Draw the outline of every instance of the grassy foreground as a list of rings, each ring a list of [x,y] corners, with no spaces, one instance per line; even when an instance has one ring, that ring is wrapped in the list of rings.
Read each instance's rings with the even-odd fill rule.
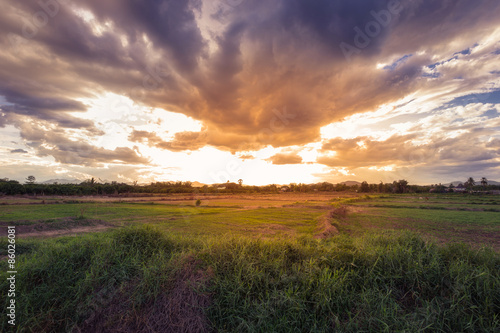
[[[492,332],[500,330],[500,254],[486,248],[474,249],[458,244],[437,245],[409,232],[382,232],[351,236],[339,235],[325,240],[308,237],[267,240],[240,236],[226,237],[180,236],[144,225],[124,228],[97,234],[49,239],[18,239],[17,244],[18,266],[16,293],[17,331],[50,332],[107,332],[111,331],[158,332],[375,332],[383,331],[432,332]],[[0,289],[8,290],[6,278],[7,265],[4,260],[0,264]],[[6,320],[1,320],[1,331],[7,332],[10,328]],[[3,240],[0,248],[6,248]]]

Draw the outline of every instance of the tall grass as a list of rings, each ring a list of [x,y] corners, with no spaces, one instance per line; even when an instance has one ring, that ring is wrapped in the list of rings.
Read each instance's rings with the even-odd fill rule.
[[[209,257],[217,272],[216,303],[210,312],[216,327],[222,331],[296,332],[311,331],[393,331],[398,330],[417,331],[421,330],[454,332],[463,331],[489,331],[498,326],[499,294],[498,256],[489,250],[473,251],[460,246],[461,253],[457,255],[455,246],[442,248],[427,244],[418,237],[411,234],[396,235],[372,235],[359,238],[337,237],[330,241],[260,242],[240,239],[212,245]]]
[[[204,237],[192,238],[166,235],[152,228],[142,227],[121,230],[78,238],[65,238],[40,242],[20,258],[17,279],[17,328],[21,331],[70,331],[76,327],[84,327],[89,321],[105,311],[116,316],[106,321],[110,328],[128,320],[153,304],[160,293],[169,297],[187,261],[196,262],[195,270],[211,272],[209,283],[195,286],[197,293],[210,293],[210,306],[204,310],[211,330],[222,332],[369,332],[377,331],[490,332],[500,329],[500,256],[491,249],[473,250],[463,245],[436,246],[411,233],[366,234],[358,237],[338,236],[325,240],[316,240],[308,237],[286,240],[262,240],[240,237]],[[5,277],[1,276],[0,289],[7,290]],[[8,331],[7,321],[3,319],[1,330]],[[7,271],[3,261],[1,271]]]

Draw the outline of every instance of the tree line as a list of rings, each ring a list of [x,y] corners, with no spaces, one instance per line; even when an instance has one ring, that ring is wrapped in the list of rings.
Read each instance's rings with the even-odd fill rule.
[[[93,178],[84,181],[78,184],[38,184],[34,176],[28,176],[24,185],[15,180],[10,180],[6,178],[0,179],[0,195],[61,195],[66,196],[99,195],[148,194],[195,193],[268,193],[293,192],[299,193],[318,192],[350,192],[373,193],[426,193],[433,192],[438,193],[451,192],[455,188],[466,187],[468,191],[500,190],[500,185],[488,185],[485,177],[477,184],[471,177],[465,182],[456,186],[433,185],[427,186],[411,185],[404,179],[388,183],[381,182],[377,184],[370,184],[365,181],[359,184],[348,185],[344,183],[333,184],[328,182],[322,182],[313,184],[293,183],[281,186],[274,184],[262,186],[246,186],[241,179],[236,183],[232,182],[194,187],[190,181],[182,182],[153,182],[144,185],[121,183],[115,181],[103,183]]]

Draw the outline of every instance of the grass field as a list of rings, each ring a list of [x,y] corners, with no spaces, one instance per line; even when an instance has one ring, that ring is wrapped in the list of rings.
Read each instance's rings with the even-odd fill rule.
[[[2,331],[147,332],[385,332],[492,332],[500,330],[500,196],[438,195],[349,195],[312,193],[304,194],[209,196],[181,196],[142,198],[0,198],[1,253],[0,288],[7,291],[7,226],[16,226],[16,328],[11,328],[4,319],[1,324]],[[5,295],[4,310],[9,299]]]

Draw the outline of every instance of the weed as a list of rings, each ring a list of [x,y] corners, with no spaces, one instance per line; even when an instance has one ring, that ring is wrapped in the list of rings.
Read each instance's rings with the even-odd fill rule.
[[[87,207],[80,207],[80,214],[77,218],[78,220],[82,220],[86,219],[85,214],[87,210]]]

